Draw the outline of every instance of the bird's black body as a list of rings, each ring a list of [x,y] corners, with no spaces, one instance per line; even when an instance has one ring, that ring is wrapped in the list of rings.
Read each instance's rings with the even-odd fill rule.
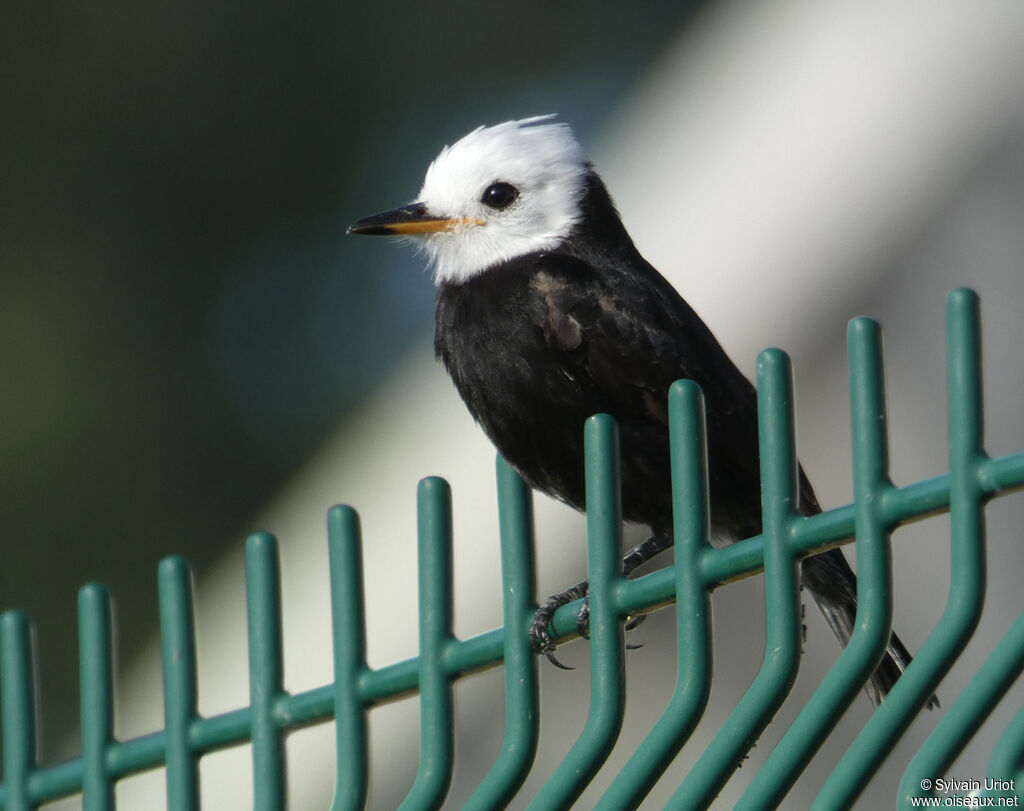
[[[438,287],[435,348],[470,411],[506,459],[536,488],[584,510],[583,424],[599,411],[613,415],[619,424],[623,516],[627,521],[648,525],[655,534],[623,559],[625,573],[672,542],[672,510],[667,398],[671,383],[685,377],[701,385],[706,404],[712,539],[728,543],[762,531],[756,391],[723,350],[702,320],[635,248],[605,188],[567,127],[541,117],[480,128],[441,152],[428,169],[419,202],[357,221],[349,231],[369,235],[400,235],[419,240],[433,260]],[[801,562],[802,579],[843,644],[850,639],[856,615],[856,579],[841,551],[831,550]],[[911,659],[895,634],[867,690],[879,703]],[[547,626],[556,608],[586,594],[585,581],[548,600],[536,614],[530,632],[535,648],[550,655],[555,648]],[[806,515],[820,511],[812,489],[801,469],[799,507]],[[581,634],[586,628],[586,602],[578,617]]]
[[[599,411],[616,416],[621,434],[623,509],[626,520],[651,526],[658,533],[672,529],[666,396],[672,381],[689,377],[703,388],[707,404],[710,472],[715,530],[734,539],[758,533],[761,526],[755,393],[704,324],[668,282],[639,255],[619,221],[599,179],[592,178],[587,196],[592,213],[581,220],[592,233],[576,233],[557,251],[527,255],[495,267],[463,283],[445,283],[438,291],[435,348],[472,413],[505,457],[530,484],[582,510],[584,503],[582,427],[586,418]]]
[[[704,323],[663,277],[641,257],[626,232],[600,179],[590,172],[578,225],[557,250],[528,254],[493,267],[463,282],[443,282],[437,296],[435,348],[472,414],[504,456],[531,485],[582,510],[585,505],[582,423],[592,414],[604,411],[617,419],[621,441],[622,503],[625,520],[650,526],[655,533],[671,534],[672,515],[666,393],[674,380],[687,377],[702,386],[706,404],[712,532],[727,542],[758,534],[761,527],[756,391],[725,353]],[[852,631],[855,612],[855,577],[841,552],[833,550],[803,561],[802,577],[844,643]],[[888,657],[875,675],[872,696],[878,702],[911,658],[894,634]],[[812,490],[801,470],[801,510],[808,515],[820,511]]]

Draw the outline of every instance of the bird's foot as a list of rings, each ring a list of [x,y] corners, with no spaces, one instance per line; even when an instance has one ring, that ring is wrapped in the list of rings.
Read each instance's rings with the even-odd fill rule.
[[[576,622],[577,632],[581,638],[589,640],[590,636],[589,629],[589,597],[584,597],[581,605],[576,617]],[[634,629],[643,623],[647,619],[647,614],[630,614],[626,619],[624,626],[624,630],[628,632]],[[642,647],[642,643],[633,643],[627,642],[625,646],[628,649],[637,649]]]
[[[562,606],[586,597],[588,588],[587,581],[581,581],[563,592],[550,596],[535,614],[529,630],[529,639],[534,650],[544,655],[553,664],[561,669],[573,669],[561,662],[553,655],[557,645],[551,633],[550,623],[556,611]],[[580,615],[584,615],[583,626],[586,629],[589,616],[589,608],[585,599],[577,618],[577,628],[580,629]]]
[[[672,545],[673,539],[669,534],[656,534],[649,537],[626,553],[623,560],[623,568],[624,574],[627,578],[639,567]],[[632,631],[644,622],[647,618],[647,614],[630,614],[626,619],[624,626],[626,632]],[[625,646],[628,649],[639,649],[644,643],[627,642]]]
[[[589,597],[585,597],[577,613],[576,620],[577,631],[581,638],[589,640]]]
[[[569,670],[573,668],[562,663],[554,654],[557,645],[551,633],[550,624],[555,612],[562,606],[583,598],[576,617],[577,632],[581,638],[589,639],[589,600],[586,594],[587,582],[583,581],[567,590],[549,598],[536,613],[529,629],[529,636],[533,650],[544,655],[553,664],[561,669]],[[628,615],[623,629],[628,632],[642,624],[647,618],[646,614]],[[626,649],[636,649],[642,647],[642,643],[632,643],[626,642]]]
[[[580,638],[589,639],[589,615],[588,582],[584,580],[558,594],[549,597],[537,611],[530,626],[529,635],[531,645],[536,652],[544,655],[553,664],[562,669],[573,669],[560,662],[554,655],[556,643],[551,631],[550,623],[558,608],[583,598],[576,617],[576,628]],[[667,535],[653,535],[629,551],[623,558],[623,572],[627,577],[638,567],[671,545],[673,539]],[[629,632],[639,626],[647,617],[643,614],[627,616],[624,629]],[[627,643],[626,647],[631,650],[641,647],[642,643]]]

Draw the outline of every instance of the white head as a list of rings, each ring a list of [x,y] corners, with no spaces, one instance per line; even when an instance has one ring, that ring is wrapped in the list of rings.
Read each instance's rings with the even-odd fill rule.
[[[581,215],[581,204],[589,163],[567,124],[550,122],[551,116],[541,116],[476,129],[452,145],[444,148],[428,169],[417,204],[362,220],[350,228],[353,233],[402,234],[414,237],[432,261],[435,283],[464,281],[501,262],[533,252],[553,249],[565,238]]]

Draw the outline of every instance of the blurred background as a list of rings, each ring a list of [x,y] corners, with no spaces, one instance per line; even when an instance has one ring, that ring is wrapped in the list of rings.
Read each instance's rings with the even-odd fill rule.
[[[141,6],[109,0],[87,6],[7,4],[0,13],[0,427],[0,510],[3,520],[0,608],[27,609],[36,622],[43,760],[49,764],[77,754],[76,594],[84,581],[106,582],[116,596],[119,664],[118,733],[137,736],[162,726],[156,604],[156,563],[170,553],[186,555],[196,568],[201,710],[218,713],[247,703],[242,544],[249,531],[269,529],[282,540],[287,687],[306,690],[331,680],[324,516],[333,503],[352,503],[364,519],[371,665],[415,655],[415,485],[424,475],[441,474],[453,483],[456,514],[456,611],[460,637],[500,623],[493,453],[431,355],[433,287],[419,257],[387,241],[344,238],[351,220],[413,199],[438,149],[480,124],[554,111],[571,124],[604,177],[640,250],[677,285],[748,374],[763,346],[783,346],[795,360],[801,458],[826,508],[851,501],[845,351],[845,321],[859,313],[878,318],[886,332],[894,481],[905,483],[945,471],[944,294],[965,284],[982,294],[989,450],[994,456],[1023,449],[1024,333],[1024,8],[1011,0],[949,3],[653,2],[629,9],[580,3],[499,5],[283,4]],[[659,808],[755,674],[763,651],[762,588],[755,578],[715,594],[716,678],[712,702],[697,738],[650,797]],[[941,516],[895,533],[896,625],[912,650],[920,647],[942,610],[948,578],[946,521]],[[990,594],[979,635],[939,692],[947,706],[1020,610],[1022,498],[1010,495],[990,507]],[[645,646],[629,655],[630,702],[622,741],[580,807],[592,804],[665,705],[674,682],[673,612],[663,610],[634,634]],[[500,672],[459,683],[458,767],[450,805],[457,808],[497,755],[501,733]],[[568,749],[586,719],[586,647],[566,648],[570,674],[544,667],[541,754],[524,796],[531,795]],[[416,702],[409,700],[374,711],[373,808],[394,808],[416,774]],[[582,519],[538,496],[539,584],[543,594],[559,590],[583,573]],[[292,807],[326,807],[332,791],[333,737],[329,724],[289,738]],[[203,758],[204,800],[213,808],[251,807],[247,754],[236,750]],[[870,712],[866,699],[856,703],[787,801],[804,808]],[[918,720],[863,799],[864,807],[885,807],[906,764],[939,715]],[[810,610],[805,662],[794,693],[807,697],[839,651],[822,621]],[[118,791],[124,808],[161,808],[162,775],[127,780]],[[986,726],[950,777],[981,778],[1001,725]],[[785,707],[751,757],[762,760],[800,707],[799,698]],[[730,808],[754,770],[743,769],[721,795]],[[1006,697],[1007,718],[1024,698],[1019,688]]]

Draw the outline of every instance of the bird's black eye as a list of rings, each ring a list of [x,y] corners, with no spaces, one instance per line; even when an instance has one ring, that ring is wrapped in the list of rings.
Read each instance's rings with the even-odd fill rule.
[[[500,210],[506,208],[516,200],[519,194],[518,188],[506,182],[499,181],[492,184],[486,188],[481,198],[482,203],[492,208]]]

